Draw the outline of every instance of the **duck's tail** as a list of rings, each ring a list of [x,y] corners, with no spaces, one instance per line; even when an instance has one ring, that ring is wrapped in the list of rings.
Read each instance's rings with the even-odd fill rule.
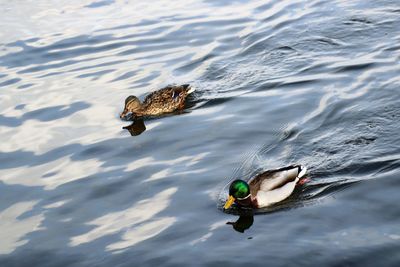
[[[196,90],[193,86],[190,86],[189,84],[185,84],[181,86],[185,87],[183,88],[187,90],[187,94],[191,94],[192,93]]]
[[[298,178],[302,178],[307,172],[307,168],[304,166],[300,165],[298,166],[299,168],[299,172],[297,176]]]

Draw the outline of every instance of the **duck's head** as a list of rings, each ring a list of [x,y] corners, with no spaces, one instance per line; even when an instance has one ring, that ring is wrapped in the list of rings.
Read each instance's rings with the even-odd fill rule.
[[[128,96],[125,101],[125,106],[123,111],[120,115],[120,118],[122,118],[126,116],[129,112],[133,112],[133,113],[141,108],[141,104],[139,100],[136,96],[130,95],[132,96]]]
[[[248,203],[247,202],[251,203],[250,187],[249,186],[247,182],[243,180],[234,180],[231,184],[229,190],[229,197],[224,206],[224,209],[228,209],[234,202],[244,206]]]

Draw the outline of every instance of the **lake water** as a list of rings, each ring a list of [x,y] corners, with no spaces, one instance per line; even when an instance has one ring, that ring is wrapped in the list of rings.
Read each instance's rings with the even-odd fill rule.
[[[399,266],[400,262],[400,1],[247,1],[243,0],[135,1],[106,0],[92,1],[39,1],[4,1],[0,5],[0,138],[0,266],[246,266]],[[239,220],[238,215],[224,213],[220,207],[226,197],[226,186],[232,178],[249,178],[258,171],[286,166],[297,162],[308,167],[310,182],[285,202],[270,209],[258,211],[255,217],[242,217],[235,225],[225,224]],[[147,93],[167,85],[189,83],[198,89],[186,113],[143,121],[145,126],[135,125],[122,129],[131,123],[119,119],[125,97],[132,94],[143,98]]]

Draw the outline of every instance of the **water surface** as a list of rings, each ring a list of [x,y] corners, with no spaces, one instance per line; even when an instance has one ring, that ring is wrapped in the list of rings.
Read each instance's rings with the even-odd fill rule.
[[[0,93],[0,266],[188,266],[193,265],[270,266],[398,266],[400,243],[399,172],[400,140],[398,133],[400,114],[400,1],[210,1],[206,0],[174,1],[59,1],[40,1],[31,2],[14,1],[0,4]],[[235,222],[240,217],[222,212],[220,207],[226,196],[225,186],[234,178],[248,178],[258,171],[287,165],[299,162],[308,167],[311,181],[286,202],[251,219],[241,219],[245,233],[236,232],[227,222]],[[194,105],[183,114],[145,121],[145,131],[133,136],[124,128],[130,124],[119,119],[124,99],[132,94],[142,97],[153,90],[172,83],[189,83],[198,88]]]

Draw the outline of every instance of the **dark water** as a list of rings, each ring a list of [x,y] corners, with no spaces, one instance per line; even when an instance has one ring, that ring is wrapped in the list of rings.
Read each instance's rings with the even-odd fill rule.
[[[0,108],[0,266],[245,266],[400,266],[400,136],[400,1],[194,1],[100,1],[12,1],[0,3]],[[283,204],[252,218],[244,217],[237,223],[245,233],[236,232],[227,222],[235,222],[239,216],[223,213],[219,208],[225,197],[224,187],[233,177],[248,177],[258,170],[285,166],[294,163],[301,163],[309,168],[311,182]],[[192,83],[197,89],[194,105],[187,113],[144,122],[146,130],[134,137],[122,127],[130,125],[118,118],[125,97],[132,94],[143,97],[146,93],[171,83]]]

